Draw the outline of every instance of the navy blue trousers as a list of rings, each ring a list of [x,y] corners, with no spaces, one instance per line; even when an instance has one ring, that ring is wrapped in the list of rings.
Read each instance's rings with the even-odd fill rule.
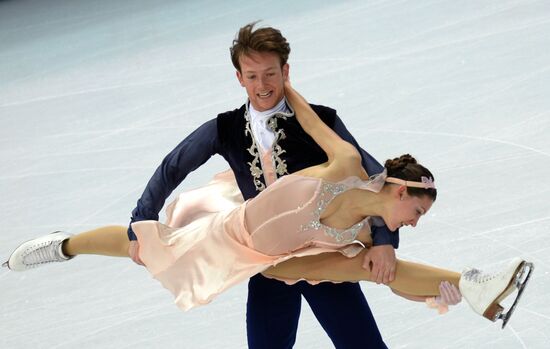
[[[313,286],[303,281],[291,286],[287,285],[280,281],[266,278],[259,274],[250,279],[248,291],[247,314],[247,332],[249,349],[275,349],[292,348],[295,342],[302,296],[306,299],[317,319],[332,341],[335,347],[348,349],[361,348],[388,348],[384,343],[366,299],[358,283],[344,283],[336,284],[327,282]]]

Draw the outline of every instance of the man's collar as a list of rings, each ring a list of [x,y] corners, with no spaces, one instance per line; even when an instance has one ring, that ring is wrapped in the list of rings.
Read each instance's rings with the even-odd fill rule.
[[[255,114],[257,113],[265,117],[266,119],[272,116],[281,117],[294,117],[295,113],[291,105],[287,101],[285,97],[275,106],[270,110],[274,110],[283,109],[280,111],[275,111],[271,112],[267,111],[262,112],[258,112],[254,110]],[[250,104],[250,100],[248,98],[245,104],[245,115],[251,116],[253,108]],[[281,108],[281,105],[284,103],[285,108]]]

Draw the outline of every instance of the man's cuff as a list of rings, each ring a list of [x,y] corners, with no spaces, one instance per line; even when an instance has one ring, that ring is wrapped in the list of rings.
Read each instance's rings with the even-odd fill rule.
[[[399,231],[392,232],[385,226],[381,227],[373,226],[371,229],[371,234],[374,246],[385,245],[392,245],[396,250],[399,245]]]
[[[132,229],[131,224],[130,224],[128,228],[127,234],[130,241],[134,241],[138,239],[137,238]]]

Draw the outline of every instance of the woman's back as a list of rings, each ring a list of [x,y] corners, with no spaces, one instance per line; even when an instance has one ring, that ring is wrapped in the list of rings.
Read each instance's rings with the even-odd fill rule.
[[[350,223],[348,229],[337,229],[324,225],[320,219],[324,211],[335,198],[351,189],[361,187],[373,191],[378,191],[383,183],[383,178],[365,182],[356,177],[350,177],[344,180],[334,183],[322,179],[293,174],[285,176],[270,186],[255,198],[246,203],[245,218],[245,225],[250,234],[254,249],[269,255],[276,255],[285,254],[313,244],[340,245],[348,244],[356,239],[359,232],[366,224],[364,219]]]

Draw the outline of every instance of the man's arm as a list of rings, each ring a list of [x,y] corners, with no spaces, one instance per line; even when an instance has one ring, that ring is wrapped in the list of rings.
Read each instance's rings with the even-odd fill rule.
[[[132,214],[130,225],[128,229],[128,236],[130,240],[136,240],[136,237],[131,227],[131,223],[144,220],[158,220],[160,210],[162,209],[166,199],[172,192],[186,177],[191,172],[203,164],[213,155],[217,153],[219,148],[218,144],[217,127],[216,118],[205,123],[187,137],[172,151],[166,156],[148,183]]]

